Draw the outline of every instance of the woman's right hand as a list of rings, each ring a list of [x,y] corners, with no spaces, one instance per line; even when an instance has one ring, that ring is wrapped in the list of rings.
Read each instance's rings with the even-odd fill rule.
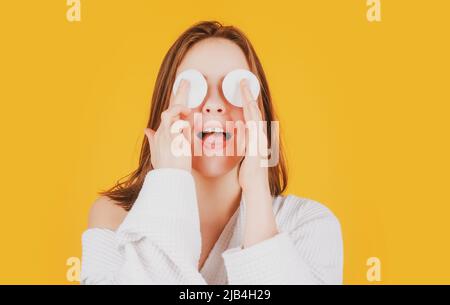
[[[192,111],[187,105],[187,99],[190,85],[188,81],[182,80],[176,94],[167,109],[161,113],[161,122],[156,132],[149,128],[145,128],[145,134],[148,139],[150,147],[152,168],[156,169],[161,168],[176,168],[191,171],[192,162],[190,140],[191,135],[189,122],[181,120],[181,114],[187,115]]]

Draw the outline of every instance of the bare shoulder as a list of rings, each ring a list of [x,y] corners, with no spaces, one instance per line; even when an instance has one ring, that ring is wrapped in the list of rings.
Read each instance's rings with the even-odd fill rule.
[[[106,196],[101,196],[94,202],[91,208],[89,213],[88,228],[102,228],[109,229],[115,231],[120,225],[126,216],[127,212],[113,200]]]

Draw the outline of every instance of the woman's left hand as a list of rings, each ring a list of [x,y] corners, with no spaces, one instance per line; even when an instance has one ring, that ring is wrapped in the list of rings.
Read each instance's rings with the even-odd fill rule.
[[[265,132],[261,112],[249,89],[247,80],[243,79],[240,84],[240,87],[243,98],[243,113],[246,125],[245,132],[245,156],[240,168],[239,175],[239,183],[244,192],[259,192],[264,191],[265,193],[270,192],[268,174],[268,168],[261,165],[267,156],[268,149],[267,144],[267,136]]]
[[[261,112],[256,101],[254,101],[246,80],[243,80],[240,85],[241,91],[243,95],[243,106],[244,118],[246,122],[245,156],[239,171],[239,183],[242,188],[242,195],[244,199],[246,207],[246,214],[243,243],[243,247],[246,248],[275,236],[278,232],[272,205],[273,198],[271,194],[268,173],[268,167],[262,165],[266,160],[268,151],[267,136],[264,129],[259,126],[263,124]]]

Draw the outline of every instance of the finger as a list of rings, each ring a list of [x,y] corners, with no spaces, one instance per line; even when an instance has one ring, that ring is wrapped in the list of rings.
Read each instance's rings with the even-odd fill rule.
[[[189,94],[190,86],[190,82],[184,79],[181,79],[179,87],[173,101],[173,105],[183,105],[187,106],[188,92]]]
[[[178,104],[170,106],[167,110],[166,110],[161,113],[161,122],[166,128],[170,126],[173,122],[179,119],[179,115],[182,114],[187,115],[191,112],[190,108],[184,105]]]
[[[242,79],[240,83],[240,87],[242,99],[243,107],[243,112],[244,118],[246,122],[250,121],[252,119],[249,107],[249,104],[247,95],[246,90],[246,85],[247,81],[246,79]]]
[[[246,79],[242,79],[240,83],[240,87],[242,96],[243,98],[243,102],[244,118],[248,121],[255,120],[253,121],[258,121],[262,120],[261,112],[260,111],[258,105],[255,100],[254,100],[251,92],[249,87],[248,80]]]
[[[267,125],[265,124],[261,124],[258,129],[258,143],[259,145],[258,150],[259,154],[263,156],[263,157],[267,157],[268,144],[267,131]]]
[[[240,84],[243,98],[246,103],[254,102],[254,100],[251,92],[249,88],[249,84],[248,80],[244,78],[244,79],[241,80]]]
[[[189,123],[187,123],[185,127],[182,130],[182,132],[184,136],[187,140],[190,144],[191,142],[191,132],[192,134],[191,129],[191,127]]]
[[[250,143],[251,139],[250,138],[250,134],[251,134],[248,128],[246,128],[245,131],[245,155],[248,156],[249,152]]]
[[[253,159],[255,159],[258,155],[258,134],[257,125],[248,125],[246,129],[245,130],[245,154],[246,158]]]
[[[269,123],[265,121],[261,121],[259,122],[260,126],[259,124],[259,129],[263,136],[264,135],[266,138],[269,130],[269,126],[268,125]]]
[[[172,145],[174,144],[177,146],[172,146],[173,149],[174,147],[185,156],[187,155],[191,156],[190,133],[190,125],[188,121],[178,120],[171,125],[170,130],[170,137],[172,141]],[[176,142],[173,141],[176,140]]]
[[[235,123],[236,125],[236,144],[235,142],[236,148],[236,155],[239,156],[244,156],[245,154],[247,137],[247,132],[246,128],[245,123],[240,120]]]
[[[170,127],[170,133],[173,134],[177,134],[184,133],[186,129],[190,129],[190,125],[188,121],[184,120],[176,120]]]

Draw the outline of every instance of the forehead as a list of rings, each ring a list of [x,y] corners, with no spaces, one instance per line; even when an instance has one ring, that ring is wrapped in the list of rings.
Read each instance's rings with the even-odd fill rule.
[[[188,69],[198,69],[207,79],[212,81],[221,79],[229,72],[236,69],[245,69],[249,70],[249,68],[245,55],[239,46],[230,40],[222,38],[208,38],[197,43],[187,52],[177,70],[177,74]]]

